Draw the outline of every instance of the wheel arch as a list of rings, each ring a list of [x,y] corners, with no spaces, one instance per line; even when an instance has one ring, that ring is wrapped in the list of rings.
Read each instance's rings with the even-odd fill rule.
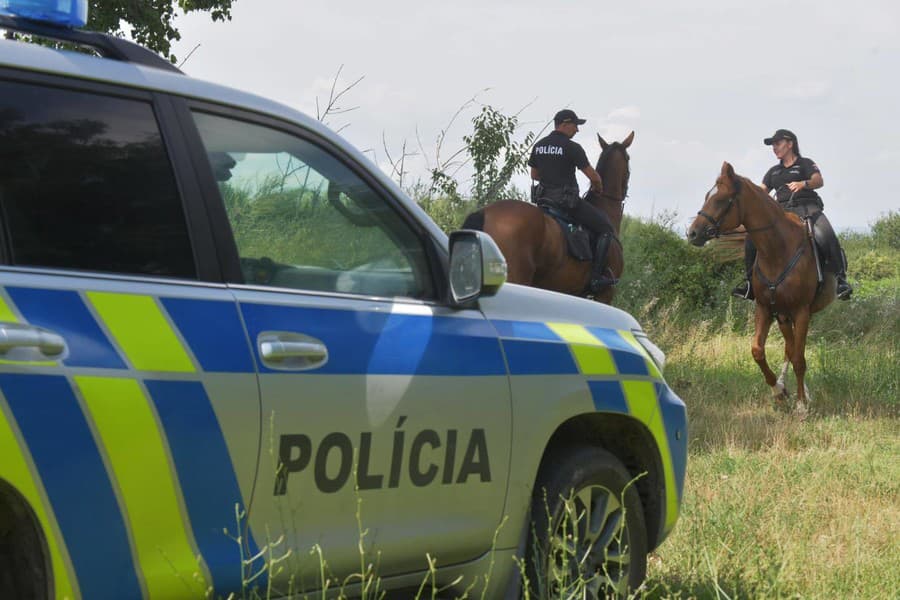
[[[572,447],[589,445],[604,449],[620,460],[633,478],[643,507],[648,539],[648,549],[652,550],[662,541],[665,516],[665,481],[661,455],[653,436],[644,424],[626,414],[595,412],[574,416],[559,425],[545,447],[536,479],[537,482],[543,469],[552,467],[554,456]]]
[[[46,537],[36,513],[22,494],[12,485],[0,478],[0,597],[45,598],[52,598],[52,565]]]

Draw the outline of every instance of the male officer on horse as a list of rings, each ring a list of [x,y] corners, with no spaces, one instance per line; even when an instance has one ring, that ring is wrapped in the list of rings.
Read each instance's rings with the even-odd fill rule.
[[[539,183],[532,189],[532,198],[538,205],[547,205],[569,216],[595,233],[597,237],[589,289],[592,294],[604,286],[614,284],[618,281],[609,274],[606,263],[609,246],[615,234],[614,227],[605,214],[579,196],[579,190],[575,174],[577,168],[590,180],[592,189],[597,193],[602,192],[603,183],[600,176],[590,164],[582,147],[571,139],[579,130],[578,126],[587,121],[579,118],[573,110],[565,109],[558,111],[554,117],[555,130],[535,143],[528,163],[531,168],[531,177]]]

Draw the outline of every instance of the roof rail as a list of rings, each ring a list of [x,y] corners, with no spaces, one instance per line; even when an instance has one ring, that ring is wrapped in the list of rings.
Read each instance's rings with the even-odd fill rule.
[[[153,67],[183,74],[183,72],[170,62],[148,49],[132,42],[103,33],[77,30],[64,27],[59,27],[21,18],[0,15],[0,28],[54,40],[68,42],[94,49],[103,57],[130,63]]]

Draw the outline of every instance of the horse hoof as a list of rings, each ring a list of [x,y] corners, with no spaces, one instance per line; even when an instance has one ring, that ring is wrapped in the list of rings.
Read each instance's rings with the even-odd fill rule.
[[[778,381],[776,384],[772,386],[772,393],[776,401],[787,401],[790,397],[790,392],[782,382]]]
[[[775,410],[784,412],[788,412],[790,408],[789,402],[790,394],[783,384],[778,383],[772,387],[772,390]]]
[[[794,408],[794,413],[801,421],[806,419],[809,414],[809,410],[808,405],[804,402],[798,402]]]

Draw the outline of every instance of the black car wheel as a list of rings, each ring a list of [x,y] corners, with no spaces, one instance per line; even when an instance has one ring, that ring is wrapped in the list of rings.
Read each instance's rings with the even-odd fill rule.
[[[532,505],[532,527],[528,548],[527,572],[531,598],[556,598],[585,597],[594,598],[623,597],[639,587],[646,575],[647,536],[644,516],[639,496],[629,473],[616,457],[599,448],[584,447],[569,450],[546,460],[539,475]]]

